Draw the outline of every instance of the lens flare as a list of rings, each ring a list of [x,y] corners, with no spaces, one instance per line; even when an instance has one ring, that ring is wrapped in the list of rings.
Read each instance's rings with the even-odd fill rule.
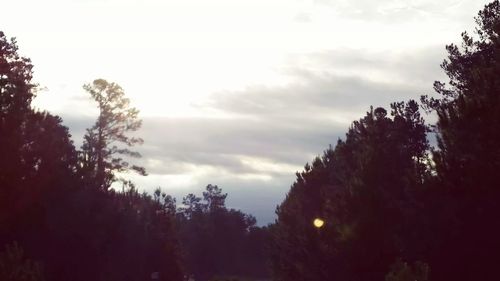
[[[315,220],[314,218],[313,224],[316,228],[320,228],[323,227],[324,223],[324,220],[320,219],[321,218],[316,218]]]

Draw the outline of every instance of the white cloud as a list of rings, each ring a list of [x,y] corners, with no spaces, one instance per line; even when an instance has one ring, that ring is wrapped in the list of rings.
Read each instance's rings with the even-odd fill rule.
[[[143,135],[147,143],[140,150],[145,156],[142,162],[151,172],[151,176],[136,179],[139,185],[149,189],[159,184],[178,194],[201,189],[208,183],[220,184],[230,195],[230,203],[258,214],[261,219],[269,221],[275,205],[280,202],[293,179],[293,173],[344,133],[350,121],[359,117],[372,105],[386,105],[392,101],[413,98],[430,91],[433,80],[443,78],[438,66],[444,57],[444,45],[459,40],[459,33],[473,26],[473,16],[490,0],[410,0],[238,0],[70,0],[20,0],[3,2],[0,24],[8,36],[17,36],[22,54],[32,58],[35,65],[36,80],[48,88],[36,101],[37,106],[61,115],[78,141],[84,128],[90,126],[97,113],[94,106],[80,86],[100,77],[119,83],[144,117]]]

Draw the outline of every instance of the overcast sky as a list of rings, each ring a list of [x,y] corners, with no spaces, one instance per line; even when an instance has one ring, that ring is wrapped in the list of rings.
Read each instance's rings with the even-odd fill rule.
[[[76,145],[80,145],[83,131],[95,121],[97,110],[81,86],[99,77],[121,84],[144,120],[140,134],[146,142],[139,150],[144,156],[139,162],[150,172],[148,177],[131,176],[143,190],[151,190],[158,186],[179,197],[190,192],[199,193],[209,183],[218,185],[229,194],[227,205],[256,215],[260,225],[274,221],[274,209],[284,198],[298,171],[346,132],[350,122],[362,116],[371,105],[381,106],[431,93],[433,80],[446,80],[438,66],[445,57],[445,45],[459,40],[460,32],[474,28],[473,18],[488,1],[480,0],[172,0],[18,0],[1,3],[0,28],[9,37],[16,36],[22,54],[31,58],[35,66],[35,79],[43,88],[35,102],[37,107],[61,116],[71,132]]]

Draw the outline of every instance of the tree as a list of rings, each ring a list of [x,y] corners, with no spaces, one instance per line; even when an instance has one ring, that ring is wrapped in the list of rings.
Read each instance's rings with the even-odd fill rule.
[[[448,57],[441,66],[449,78],[449,83],[435,82],[434,86],[438,98],[422,97],[428,109],[437,113],[438,119],[435,129],[438,141],[438,148],[433,154],[437,175],[432,186],[433,209],[435,250],[431,251],[429,263],[435,280],[494,280],[497,275],[496,268],[497,254],[500,250],[500,223],[498,219],[500,195],[497,173],[500,169],[500,74],[500,2],[497,0],[485,6],[476,18],[477,27],[475,34],[462,33],[462,46],[452,44],[447,46]]]
[[[179,236],[183,253],[183,259],[187,273],[197,280],[210,280],[216,277],[243,276],[264,278],[269,276],[265,257],[269,235],[268,229],[255,227],[256,219],[252,216],[235,209],[228,209],[225,205],[226,194],[216,185],[208,184],[203,194],[203,199],[193,194],[188,194],[183,200],[184,207],[179,208],[179,213],[177,217],[177,223],[179,230]]]
[[[428,145],[426,138],[427,127],[419,113],[418,103],[411,101],[407,103],[392,103],[391,119],[387,115],[387,111],[382,108],[373,109],[363,118],[353,123],[344,140],[339,140],[335,148],[330,147],[322,156],[315,159],[311,165],[306,164],[304,171],[297,174],[297,178],[283,202],[277,209],[278,220],[273,229],[273,252],[272,256],[273,268],[276,280],[382,280],[397,256],[412,260],[419,256],[420,242],[414,238],[420,227],[417,214],[420,208],[417,199],[427,172],[425,166],[426,152]],[[320,228],[314,227],[313,222],[318,217],[326,223]]]
[[[24,257],[24,252],[20,246],[16,242],[11,245],[6,245],[5,252],[0,253],[0,280],[9,281],[40,281],[44,280],[42,267],[39,263],[30,261]]]
[[[203,198],[206,203],[206,207],[208,211],[212,212],[225,208],[225,200],[227,196],[227,193],[223,194],[221,189],[216,185],[212,185],[210,184],[206,186],[206,191],[203,192]]]
[[[160,187],[159,187],[155,189],[153,194],[153,198],[156,203],[161,205],[166,213],[170,215],[175,216],[177,208],[176,205],[176,200],[173,196],[165,194]]]
[[[391,272],[388,273],[385,278],[385,281],[428,281],[429,271],[429,266],[426,264],[418,261],[413,264],[413,266],[409,266],[408,263],[404,262],[399,258],[391,267]]]
[[[33,97],[36,85],[31,81],[33,74],[32,65],[30,59],[23,57],[18,54],[18,47],[14,38],[8,40],[4,33],[0,31],[0,156],[0,225],[11,214],[12,206],[12,197],[20,187],[23,181],[23,174],[25,166],[21,156],[24,144],[23,133],[23,125],[31,111],[30,103]]]
[[[447,46],[448,57],[441,66],[450,79],[448,85],[439,81],[435,81],[434,88],[440,98],[430,98],[424,95],[423,100],[428,109],[436,112],[439,118],[436,127],[439,151],[434,152],[434,158],[439,173],[450,180],[451,185],[458,187],[475,186],[491,187],[494,182],[492,177],[500,165],[498,161],[500,153],[500,133],[498,129],[500,125],[500,80],[498,76],[500,69],[500,2],[494,1],[482,10],[476,20],[477,26],[476,31],[477,39],[466,32],[462,32],[462,44],[461,48],[453,44]]]
[[[42,196],[46,196],[48,190],[62,183],[70,181],[76,167],[76,153],[67,128],[63,126],[61,118],[52,115],[46,112],[39,112],[32,109],[31,102],[36,92],[36,84],[32,83],[33,67],[30,60],[19,55],[15,39],[7,40],[4,34],[0,31],[0,176],[0,226],[0,243],[2,238],[2,230],[9,232],[14,229],[13,223],[18,223],[20,216],[36,206],[40,207]]]
[[[146,175],[146,170],[142,167],[130,164],[121,156],[134,157],[136,158],[141,156],[139,153],[128,149],[137,144],[142,144],[143,140],[140,138],[127,136],[127,133],[136,131],[141,127],[142,122],[138,117],[139,111],[135,108],[130,106],[130,101],[125,96],[123,89],[115,83],[110,83],[102,79],[97,79],[91,84],[84,85],[84,88],[98,104],[99,112],[98,118],[94,126],[87,130],[82,147],[82,165],[81,169],[88,179],[100,189],[107,190],[116,179],[116,173],[132,170],[142,175]]]
[[[200,213],[203,211],[203,206],[201,202],[201,198],[191,193],[183,197],[182,204],[184,206],[179,208],[179,212],[186,218],[189,219],[193,217],[193,215]]]

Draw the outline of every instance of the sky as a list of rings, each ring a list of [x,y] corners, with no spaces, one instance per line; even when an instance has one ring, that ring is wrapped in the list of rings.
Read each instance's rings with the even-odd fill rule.
[[[146,142],[136,149],[144,156],[136,161],[150,173],[147,177],[128,175],[142,190],[151,191],[158,186],[179,199],[190,192],[200,195],[207,184],[216,184],[228,193],[227,206],[255,215],[260,226],[274,221],[276,206],[281,203],[295,178],[295,173],[344,135],[352,121],[362,117],[371,106],[388,106],[390,102],[417,99],[423,94],[432,94],[432,83],[436,80],[447,81],[439,66],[446,56],[445,44],[459,43],[461,31],[473,31],[475,14],[490,1],[478,0],[158,0],[6,0],[1,4],[0,29],[9,37],[16,37],[22,54],[33,60],[36,81],[41,87],[33,106],[62,117],[77,147],[81,144],[84,132],[96,119],[98,109],[81,86],[98,78],[118,83],[141,113],[143,127],[138,133]]]

